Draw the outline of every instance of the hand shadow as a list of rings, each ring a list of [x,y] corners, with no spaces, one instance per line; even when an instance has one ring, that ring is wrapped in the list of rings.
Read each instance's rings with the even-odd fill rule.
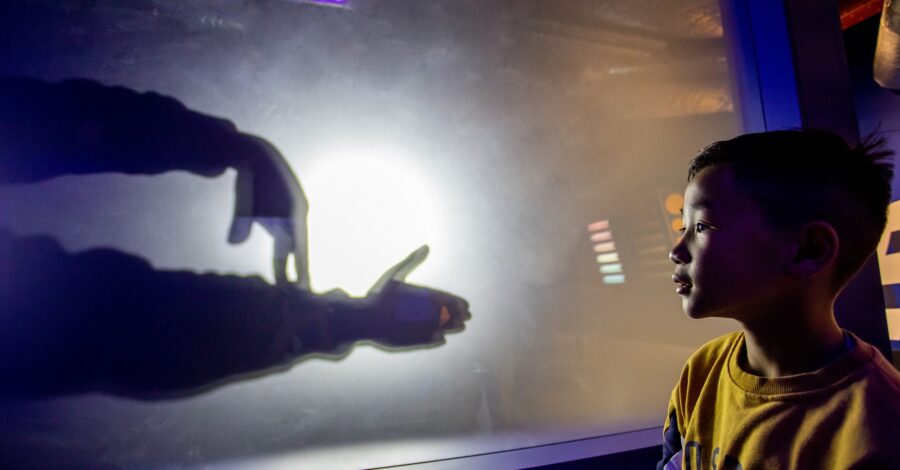
[[[160,399],[200,393],[219,384],[283,370],[310,356],[344,357],[356,342],[364,341],[389,350],[440,346],[446,332],[462,331],[469,316],[467,301],[451,294],[405,283],[404,278],[427,257],[427,246],[417,250],[383,275],[366,297],[358,300],[336,290],[319,296],[308,289],[306,233],[307,204],[299,184],[280,152],[263,139],[238,132],[230,122],[190,111],[174,99],[78,79],[51,84],[23,78],[0,78],[0,135],[5,143],[0,150],[0,183],[25,184],[65,174],[109,172],[155,174],[174,169],[212,177],[231,167],[238,170],[235,213],[228,239],[235,244],[245,240],[251,223],[260,223],[274,236],[275,287],[259,278],[156,270],[144,259],[108,248],[68,254],[50,237],[18,237],[0,227],[0,397],[31,397],[95,391],[145,399]],[[284,274],[286,258],[292,252],[297,260],[298,283],[288,283]]]
[[[279,284],[287,284],[286,264],[290,254],[294,254],[296,281],[294,287],[309,289],[306,222],[308,205],[300,184],[284,157],[271,143],[259,137],[239,132],[230,121],[192,111],[176,100],[153,92],[141,93],[122,87],[110,87],[91,80],[73,79],[52,83],[21,77],[0,77],[0,184],[30,183],[69,174],[87,174],[109,172],[150,175],[179,170],[207,177],[218,176],[230,168],[236,170],[234,210],[227,241],[236,245],[248,239],[253,222],[258,223],[273,237],[273,276]]]

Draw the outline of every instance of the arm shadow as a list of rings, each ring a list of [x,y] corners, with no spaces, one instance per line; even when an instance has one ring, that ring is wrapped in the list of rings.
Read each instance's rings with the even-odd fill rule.
[[[0,310],[0,398],[29,398],[95,391],[148,400],[173,398],[194,395],[231,382],[282,372],[309,358],[339,360],[350,354],[355,343],[366,342],[388,351],[402,351],[441,346],[446,333],[462,331],[470,316],[467,302],[455,295],[390,279],[380,291],[363,298],[351,298],[337,291],[319,295],[300,289],[268,284],[262,278],[157,270],[142,258],[110,249],[96,249],[73,254],[65,252],[51,237],[18,237],[0,229]]]
[[[262,138],[240,133],[230,121],[192,111],[173,98],[78,79],[52,83],[19,77],[0,77],[0,184],[28,184],[63,175],[111,172],[152,175],[177,169],[212,178],[230,168],[238,170],[234,217],[228,239],[235,244],[245,240],[251,223],[260,223],[273,237],[276,286],[255,277],[158,270],[141,257],[104,248],[69,254],[51,237],[19,237],[0,226],[0,397],[25,398],[95,391],[149,400],[194,395],[230,382],[285,371],[297,363],[315,357],[339,360],[351,353],[354,344],[364,341],[393,352],[442,345],[445,333],[461,331],[470,317],[467,301],[450,293],[405,283],[405,276],[428,256],[425,246],[384,274],[366,298],[352,298],[338,291],[315,295],[308,287],[306,228],[307,202],[296,177],[277,149]],[[289,253],[294,253],[299,282],[287,283],[284,272]]]

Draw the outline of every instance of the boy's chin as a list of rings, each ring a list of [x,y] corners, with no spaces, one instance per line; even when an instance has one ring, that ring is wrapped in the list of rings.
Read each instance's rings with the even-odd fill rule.
[[[682,304],[683,310],[686,316],[693,319],[716,318],[722,318],[740,321],[743,317],[739,310],[735,310],[730,308],[725,308],[718,305],[701,304],[696,302],[692,302],[690,298],[684,298]]]
[[[689,298],[683,298],[682,301],[682,307],[685,314],[688,318],[698,319],[711,317],[716,315],[711,314],[708,308],[704,308],[702,305],[698,305]]]
[[[700,319],[709,317],[709,315],[706,315],[701,312],[697,312],[699,311],[685,309],[684,312],[687,317],[694,319]]]

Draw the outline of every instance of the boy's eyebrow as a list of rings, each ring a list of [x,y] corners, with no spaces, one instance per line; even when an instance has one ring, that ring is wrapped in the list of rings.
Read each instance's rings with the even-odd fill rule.
[[[693,209],[701,209],[710,210],[712,206],[712,205],[709,201],[705,200],[701,200],[688,205]],[[682,208],[682,212],[683,214],[683,210]]]
[[[710,204],[707,203],[703,201],[694,204],[690,204],[690,207],[696,210],[700,210],[701,209],[706,210],[710,210]],[[679,211],[680,215],[684,216],[684,209],[683,207],[679,209]]]

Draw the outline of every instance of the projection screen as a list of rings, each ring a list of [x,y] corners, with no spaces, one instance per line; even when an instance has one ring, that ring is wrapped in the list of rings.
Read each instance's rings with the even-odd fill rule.
[[[240,0],[13,1],[0,6],[0,74],[55,91],[70,79],[86,80],[99,91],[166,100],[173,108],[210,117],[235,133],[264,139],[283,157],[305,194],[309,290],[314,295],[361,299],[386,271],[425,244],[428,256],[405,278],[406,285],[442,291],[464,301],[462,325],[435,342],[391,347],[365,340],[340,353],[302,357],[277,370],[241,376],[195,392],[153,397],[96,389],[3,397],[0,403],[0,451],[9,462],[73,468],[284,464],[312,468],[359,468],[405,464],[511,450],[661,427],[668,397],[685,359],[698,345],[736,326],[726,321],[685,319],[673,287],[667,254],[677,234],[687,161],[708,143],[737,135],[742,127],[733,102],[717,1],[596,1]],[[103,250],[142,260],[148,270],[275,288],[272,233],[257,222],[244,242],[228,244],[239,172],[226,164],[211,175],[174,166],[139,172],[106,167],[84,168],[0,183],[0,229],[13,241],[41,240],[66,259]],[[133,141],[137,165],[165,158]],[[106,128],[86,127],[77,138],[105,139]],[[143,296],[140,280],[111,279]],[[105,277],[87,281],[103,303]],[[40,274],[49,267],[36,258],[28,269]],[[227,162],[228,146],[216,154]],[[150,127],[176,124],[150,121]]]

